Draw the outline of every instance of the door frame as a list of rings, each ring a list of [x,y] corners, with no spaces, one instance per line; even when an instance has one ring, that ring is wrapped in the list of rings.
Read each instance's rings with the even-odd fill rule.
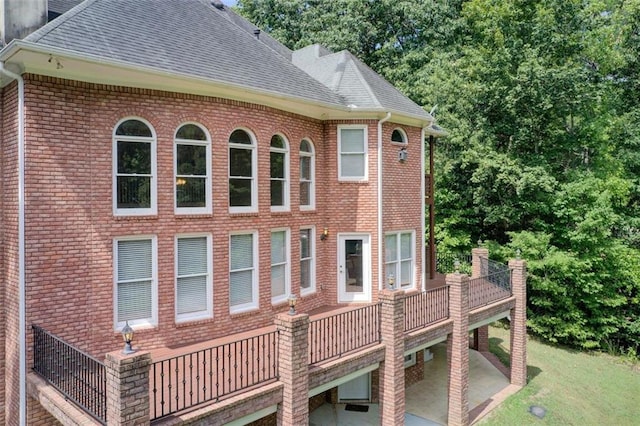
[[[371,302],[372,294],[372,285],[371,268],[372,264],[371,249],[371,233],[362,233],[354,232],[352,233],[337,233],[337,293],[338,303],[361,302]],[[345,241],[353,239],[358,239],[362,241],[361,256],[362,254],[362,269],[363,291],[358,293],[351,293],[346,291],[346,266],[343,260],[345,257]]]

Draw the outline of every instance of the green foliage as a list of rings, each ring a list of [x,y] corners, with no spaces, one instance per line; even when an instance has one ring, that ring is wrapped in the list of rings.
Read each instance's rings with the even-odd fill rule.
[[[437,104],[438,123],[449,130],[449,136],[438,141],[436,152],[436,237],[440,251],[468,251],[478,239],[488,240],[492,256],[508,258],[519,248],[529,267],[529,324],[532,331],[545,339],[585,348],[617,347],[622,351],[636,351],[640,344],[640,54],[640,0],[375,0],[239,0],[239,11],[292,49],[318,42],[333,50],[349,49],[427,110]]]

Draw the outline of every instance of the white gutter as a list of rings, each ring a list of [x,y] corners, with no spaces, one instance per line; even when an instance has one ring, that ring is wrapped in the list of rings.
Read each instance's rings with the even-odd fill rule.
[[[377,216],[378,226],[378,266],[379,286],[379,290],[384,289],[384,273],[383,266],[384,262],[383,255],[383,226],[382,222],[383,218],[383,192],[382,188],[383,182],[383,176],[382,167],[383,163],[382,159],[383,155],[382,148],[383,147],[382,140],[382,124],[390,119],[391,115],[391,112],[387,112],[385,117],[378,121],[377,133],[378,137],[378,195],[378,207],[377,211],[378,217]]]
[[[421,209],[422,227],[421,244],[422,284],[422,291],[426,291],[426,243],[425,239],[426,233],[426,201],[425,203],[426,190],[424,174],[426,173],[425,164],[425,138],[426,132],[424,126],[421,130],[421,168],[423,175],[421,179]]]
[[[16,74],[4,68],[4,63],[0,61],[0,73],[18,81],[18,171],[19,175],[18,184],[18,228],[19,296],[19,399],[19,413],[20,425],[26,425],[26,332],[25,281],[25,208],[24,202],[25,172],[24,131],[24,80],[21,75]]]

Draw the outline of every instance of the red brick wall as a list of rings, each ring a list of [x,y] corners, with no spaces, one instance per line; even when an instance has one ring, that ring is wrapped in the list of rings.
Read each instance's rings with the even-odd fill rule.
[[[28,396],[27,400],[28,420],[27,424],[30,426],[55,426],[62,424],[55,418],[36,400]]]
[[[416,360],[416,364],[412,366],[405,368],[405,387],[409,387],[414,384],[424,379],[424,351],[420,350],[415,354]]]
[[[0,414],[2,423],[15,424],[19,423],[19,371],[18,367],[19,359],[18,336],[19,323],[18,314],[18,283],[19,279],[18,262],[18,211],[17,207],[18,191],[18,182],[17,127],[18,121],[17,108],[18,104],[17,83],[13,83],[3,89],[2,108],[2,173],[3,189],[2,198],[3,202],[2,209],[2,290],[4,299],[2,306],[3,323],[2,332],[2,358],[4,362],[0,371],[2,389],[1,396],[4,408]]]

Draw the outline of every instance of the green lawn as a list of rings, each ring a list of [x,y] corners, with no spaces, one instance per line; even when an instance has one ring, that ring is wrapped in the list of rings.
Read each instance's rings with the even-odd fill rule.
[[[640,425],[640,366],[627,364],[621,359],[601,354],[586,353],[548,345],[530,338],[527,345],[528,361],[528,385],[519,392],[509,398],[499,407],[479,423],[483,425],[617,425]],[[491,350],[504,360],[508,360],[509,331],[502,328],[490,327],[490,342]],[[541,420],[528,412],[530,405],[538,405],[547,409],[546,416]]]

